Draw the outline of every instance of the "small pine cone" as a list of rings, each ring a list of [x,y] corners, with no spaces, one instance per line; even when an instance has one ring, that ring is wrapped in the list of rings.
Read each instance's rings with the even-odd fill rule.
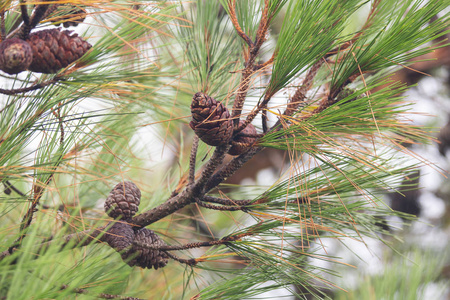
[[[33,60],[33,54],[31,46],[27,42],[17,38],[10,38],[12,39],[7,39],[0,43],[0,70],[1,70],[9,74],[17,74],[25,70],[29,67]]]
[[[58,5],[58,6],[55,12],[55,21],[52,22],[53,25],[58,26],[62,24],[65,28],[72,26],[78,26],[78,24],[83,22],[85,20],[86,16],[86,11],[83,9],[79,7],[72,5]]]
[[[233,131],[233,123],[228,109],[221,103],[201,92],[199,92],[194,95],[191,105],[192,121],[190,122],[190,126],[201,140],[207,144],[213,146],[217,146],[225,144],[231,139]]]
[[[141,193],[139,189],[133,182],[126,181],[117,184],[112,190],[108,196],[105,202],[104,206],[105,210],[109,216],[115,219],[119,218],[126,221],[131,219],[135,215],[138,210],[138,207],[140,203]]]
[[[117,222],[112,225],[107,231],[104,236],[104,240],[113,248],[117,251],[120,252],[126,251],[132,248],[132,243],[135,238],[135,234],[133,229],[131,225],[124,223]]]
[[[91,48],[90,44],[76,34],[71,35],[71,31],[62,31],[59,29],[48,29],[32,33],[27,40],[33,51],[33,60],[28,69],[31,71],[50,74],[58,72],[61,69],[66,67],[80,58]]]
[[[229,149],[228,154],[236,156],[241,154],[248,150],[251,145],[252,144],[256,141],[256,137],[252,137],[244,136],[242,135],[256,135],[257,133],[255,128],[252,124],[248,124],[241,132],[234,137],[232,143],[232,147]],[[240,123],[241,126],[244,122],[242,119]]]
[[[132,248],[128,251],[122,255],[122,259],[127,262],[128,265],[133,266],[138,266],[142,268],[146,268],[151,269],[152,267],[156,269],[164,267],[168,261],[168,257],[166,253],[162,251],[158,250],[147,249],[147,248],[133,244]],[[146,228],[143,228],[136,231],[134,241],[154,246],[164,246],[166,245],[164,241],[160,239],[158,235],[152,231]]]

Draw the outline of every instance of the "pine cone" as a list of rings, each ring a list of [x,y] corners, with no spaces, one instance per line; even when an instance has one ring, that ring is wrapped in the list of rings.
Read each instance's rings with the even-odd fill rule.
[[[129,248],[128,251],[132,248],[132,243],[135,238],[135,234],[133,229],[131,225],[124,223],[116,222],[109,228],[105,234],[104,239],[108,244],[118,252],[127,251],[126,249]]]
[[[122,255],[122,259],[127,262],[128,265],[133,266],[138,266],[142,268],[146,268],[151,269],[152,267],[156,269],[164,267],[168,261],[168,256],[162,251],[149,249],[133,244],[132,248],[128,251]],[[163,240],[160,239],[159,236],[152,231],[146,228],[143,228],[135,232],[135,239],[134,241],[154,246],[162,246],[166,245]]]
[[[25,70],[29,67],[33,60],[33,55],[31,46],[27,42],[17,38],[10,38],[12,39],[7,39],[0,43],[0,70],[1,70],[9,74],[17,74]]]
[[[192,121],[190,122],[190,126],[201,140],[207,144],[213,146],[217,146],[225,144],[231,139],[233,131],[233,123],[228,109],[221,103],[201,92],[199,92],[194,95],[191,105]]]
[[[91,48],[91,45],[76,34],[70,35],[72,31],[62,31],[59,29],[48,29],[32,33],[27,41],[31,46],[33,53],[33,60],[28,69],[31,71],[50,74],[58,72],[61,69],[66,67],[80,58]]]
[[[249,135],[256,135],[257,133],[255,128],[252,124],[248,124],[241,132],[234,137],[232,143],[232,147],[229,149],[228,154],[233,155],[239,155],[243,153],[249,149],[252,144],[256,141],[256,137],[252,137],[242,136],[246,134]],[[244,122],[242,119],[240,123],[241,126]]]
[[[78,6],[70,5],[58,5],[57,10],[56,8],[54,19],[56,20],[51,23],[56,26],[62,25],[66,28],[70,26],[77,26],[85,20],[86,16],[86,11]]]
[[[133,182],[126,181],[117,184],[112,190],[106,200],[104,206],[105,210],[109,216],[116,219],[119,218],[126,221],[130,220],[134,216],[138,210],[138,207],[140,203],[141,193],[139,189]]]

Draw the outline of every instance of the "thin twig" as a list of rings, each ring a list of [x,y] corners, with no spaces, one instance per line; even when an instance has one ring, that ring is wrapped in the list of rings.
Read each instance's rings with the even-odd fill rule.
[[[256,35],[254,50],[253,48],[252,51],[259,51],[259,49],[262,45],[266,39],[266,36],[267,32],[272,16],[269,16],[269,0],[264,0],[264,8],[262,12],[261,20],[258,27]]]
[[[29,22],[29,24],[25,24],[25,22],[18,28],[9,34],[8,33],[8,38],[13,37],[18,37],[24,40],[28,39],[28,36],[32,29],[36,27],[43,18],[45,15],[47,10],[50,5],[51,4],[45,3],[47,4],[38,4],[34,10],[34,11]]]
[[[101,293],[95,298],[106,299],[113,299],[132,300],[143,300],[143,299],[132,297],[128,297],[120,295],[115,295],[103,293]],[[80,288],[76,288],[72,291],[78,294],[87,294],[90,292],[86,289]],[[65,284],[61,286],[60,290],[64,290],[69,288],[69,285],[65,285]]]
[[[30,23],[30,30],[37,26],[39,23],[44,17],[50,5],[51,4],[45,3],[47,4],[41,4],[37,5],[33,13]],[[28,35],[29,31],[27,34]]]
[[[262,112],[262,124],[263,132],[266,133],[267,133],[268,129],[268,120],[267,113],[264,109]]]
[[[259,201],[251,200],[237,200],[220,198],[209,196],[204,196],[201,200],[205,202],[215,203],[218,204],[230,206],[244,206],[254,204],[255,204]]]
[[[30,18],[28,14],[28,8],[26,2],[23,1],[25,0],[20,0],[19,3],[20,6],[22,19],[25,25],[28,26],[30,25]]]
[[[194,266],[198,263],[196,259],[192,258],[193,259],[186,259],[180,258],[173,254],[167,251],[164,251],[167,255],[169,257],[172,259],[184,264],[186,264],[190,266]]]
[[[195,179],[195,175],[196,157],[198,148],[199,140],[198,136],[196,134],[194,137],[192,146],[191,151],[189,167],[189,179],[188,183],[190,186],[194,184]]]
[[[253,235],[253,232],[248,232],[244,233],[234,235],[227,236],[219,240],[202,242],[190,243],[182,245],[170,245],[158,246],[145,243],[139,242],[135,240],[133,243],[138,246],[153,250],[171,251],[175,251],[184,250],[203,247],[209,247],[217,245],[220,245],[236,241],[241,239],[244,237]]]
[[[196,199],[196,203],[200,206],[208,209],[222,211],[235,211],[242,210],[244,211],[249,209],[241,206],[220,206],[206,203],[198,199]]]
[[[25,193],[22,192],[13,185],[7,180],[3,183],[6,188],[8,188],[16,193],[22,197],[27,197]]]
[[[61,116],[61,102],[60,104],[59,102],[57,111],[52,111],[54,115],[58,120],[58,121],[60,128],[61,135],[60,138],[60,145],[62,148],[64,141],[64,133],[63,120]]]
[[[22,224],[20,230],[23,231],[28,227],[30,226],[33,215],[33,213],[37,210],[36,208],[38,204],[44,193],[44,187],[39,185],[36,182],[33,187],[33,190],[34,194],[32,203],[31,207],[28,210],[23,219]],[[49,185],[52,180],[54,173],[54,172],[49,175],[49,176],[44,184],[45,188]]]
[[[329,52],[321,59],[314,64],[308,72],[301,86],[296,91],[294,95],[289,102],[283,116],[292,116],[305,101],[307,91],[312,87],[315,76],[320,68],[327,60],[327,58],[337,53],[346,49],[355,43],[357,39],[361,36],[365,29],[370,26],[377,11],[380,0],[373,1],[373,3],[368,17],[361,31],[354,35],[351,40],[347,42],[335,49]],[[330,91],[330,94],[327,99],[320,104],[312,113],[303,117],[302,119],[308,118],[312,115],[319,113],[328,107],[335,103],[334,99],[339,92],[347,85],[354,80],[348,80],[340,86]],[[247,118],[247,120],[240,127],[244,128],[255,118],[259,111],[266,108],[268,100],[264,99],[262,103],[258,105],[257,109],[251,112]],[[275,125],[270,130],[278,129],[281,121],[277,121]]]
[[[235,130],[236,133],[238,133],[248,126],[258,114],[261,110],[266,108],[268,103],[273,95],[273,93],[269,93],[267,91],[264,96],[263,101],[258,103],[257,107],[250,112],[245,121],[240,124]]]
[[[250,80],[253,72],[255,61],[259,51],[262,44],[265,40],[267,32],[270,19],[268,15],[268,0],[265,0],[265,5],[257,32],[255,43],[251,46],[249,48],[248,58],[245,63],[245,67],[243,71],[238,89],[235,98],[232,111],[232,116],[235,128],[239,128],[241,130],[235,130],[234,135],[238,134],[244,127],[239,126],[240,117],[250,84]]]
[[[63,79],[59,76],[55,76],[55,77],[49,80],[39,83],[33,85],[29,87],[16,89],[9,89],[11,90],[4,89],[0,89],[0,94],[11,95],[13,95],[23,93],[40,89],[55,83]]]
[[[0,13],[0,42],[4,40],[5,40],[6,36],[5,21],[4,10],[1,10]]]
[[[326,60],[325,59],[321,59],[315,63],[308,72],[305,77],[303,81],[301,86],[297,89],[293,96],[290,100],[284,113],[282,114],[285,116],[292,116],[297,110],[304,102],[306,97],[306,93],[313,85],[314,79],[317,74],[319,69],[323,65]]]
[[[33,218],[34,213],[37,211],[37,207],[44,193],[45,188],[34,183],[33,190],[34,194],[33,196],[33,200],[31,201],[31,205],[28,209],[23,218],[20,227],[19,236],[8,249],[7,251],[11,254],[13,250],[20,247],[25,236],[25,232],[27,228],[31,225],[31,222]],[[62,160],[58,160],[58,163],[54,166],[54,170],[49,176],[44,184],[45,187],[48,187],[53,178],[56,171],[61,161]]]
[[[314,79],[318,71],[325,61],[324,59],[321,59],[315,63],[308,72],[302,84],[296,91],[294,95],[289,102],[285,111],[282,115],[289,116],[294,115],[294,113],[303,102],[306,97],[306,92],[312,87]],[[243,129],[250,124],[260,111],[266,109],[268,103],[272,96],[272,94],[270,93],[265,95],[262,102],[248,115],[246,120],[238,127],[237,132]],[[279,120],[270,130],[265,130],[264,132],[270,131],[274,129],[279,127]],[[266,120],[263,124],[263,127],[267,126],[267,116],[265,119],[263,113],[263,121]]]
[[[240,26],[240,25],[237,18],[235,7],[236,3],[236,0],[228,0],[229,14],[230,19],[238,34],[248,45],[249,47],[253,47],[253,43],[250,37],[245,34],[245,33]]]
[[[372,25],[374,19],[378,11],[378,7],[382,0],[376,0],[372,3],[371,10],[361,30],[352,37],[352,39],[346,42],[334,49],[329,52],[325,55],[324,60],[331,56],[343,51],[350,47],[361,37],[365,30]],[[323,100],[315,110],[310,114],[301,118],[304,119],[309,118],[310,116],[321,112],[337,102],[336,96],[349,84],[355,80],[358,76],[363,74],[353,74],[344,82],[340,86],[336,86],[332,87],[327,98]]]

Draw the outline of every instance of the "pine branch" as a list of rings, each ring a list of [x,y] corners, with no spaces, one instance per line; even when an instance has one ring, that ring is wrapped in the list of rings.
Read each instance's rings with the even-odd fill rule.
[[[255,43],[251,44],[248,49],[248,57],[245,62],[245,67],[242,73],[240,83],[236,93],[232,111],[232,116],[235,128],[236,126],[235,134],[239,133],[244,127],[239,126],[239,121],[243,106],[250,84],[251,77],[253,74],[254,65],[258,54],[267,33],[268,27],[270,21],[269,10],[269,1],[265,0],[265,5],[255,39]],[[240,31],[237,29],[238,33]]]
[[[8,89],[10,90],[4,89],[0,89],[0,93],[2,94],[9,95],[14,95],[24,93],[31,91],[37,90],[54,84],[61,80],[63,80],[63,78],[59,76],[55,76],[54,78],[40,83],[34,84],[31,86],[23,88],[15,89]]]
[[[245,206],[259,203],[259,201],[251,200],[240,200],[226,199],[209,196],[204,196],[202,199],[202,201],[219,204],[229,206]]]
[[[183,264],[185,264],[192,267],[193,266],[194,266],[199,262],[195,259],[186,259],[180,258],[173,254],[167,251],[165,251],[166,255],[172,259],[179,262]]]
[[[14,30],[8,34],[7,38],[18,37],[24,40],[25,40],[29,37],[28,36],[32,29],[34,29],[39,23],[45,15],[46,12],[49,6],[49,4],[38,4],[35,8],[31,17],[28,23],[28,24],[24,21],[22,25]]]
[[[23,21],[26,26],[30,26],[30,19],[28,14],[28,10],[26,2],[23,1],[25,0],[20,0],[19,3],[21,11]]]
[[[6,180],[7,181],[3,182],[4,186],[5,186],[5,194],[8,194],[8,192],[6,192],[6,190],[10,189],[9,194],[11,191],[11,190],[15,192],[16,193],[20,196],[24,198],[28,197],[26,195],[26,194],[21,191],[13,185],[8,181]]]
[[[214,241],[200,242],[186,244],[182,245],[162,246],[158,246],[150,245],[145,243],[135,242],[136,245],[149,249],[154,250],[175,251],[191,249],[195,248],[208,247],[227,244],[233,242],[240,240],[245,237],[255,234],[251,232],[241,233],[242,234],[231,235],[224,237],[219,240]]]
[[[286,109],[282,115],[289,117],[293,115],[297,110],[301,106],[305,104],[304,102],[305,100],[307,91],[312,88],[314,79],[317,73],[321,66],[325,63],[325,59],[321,59],[313,65],[306,75],[300,87],[296,91],[291,99],[290,99]],[[277,126],[278,124],[274,125]]]
[[[198,199],[196,199],[196,203],[200,206],[208,209],[222,211],[237,211],[242,210],[240,211],[245,211],[249,210],[245,207],[239,206],[220,206],[207,203],[202,201]]]
[[[235,158],[229,163],[223,167],[210,178],[208,180],[206,184],[205,191],[209,191],[216,187],[226,179],[230,177],[257,153],[264,149],[263,147],[256,147],[251,149],[247,152],[242,154]]]

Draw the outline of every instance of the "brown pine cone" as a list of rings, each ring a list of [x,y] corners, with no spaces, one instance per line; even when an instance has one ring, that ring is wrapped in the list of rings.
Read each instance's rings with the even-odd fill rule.
[[[112,225],[107,231],[104,236],[104,240],[113,248],[118,252],[129,251],[132,247],[132,243],[135,238],[135,234],[133,229],[131,225],[124,223],[117,222]]]
[[[26,70],[31,64],[33,59],[33,55],[31,46],[27,42],[17,38],[10,38],[12,39],[7,39],[0,43],[0,70],[1,70],[9,74],[17,74],[21,72]]]
[[[256,140],[256,137],[252,137],[244,136],[242,136],[246,134],[249,135],[255,135],[257,134],[256,129],[252,124],[248,124],[241,132],[234,137],[232,143],[232,147],[229,149],[228,154],[236,156],[241,154],[247,151],[250,147]],[[240,123],[241,126],[244,122],[242,119]]]
[[[152,267],[156,269],[164,267],[168,261],[168,257],[166,253],[162,251],[158,250],[147,249],[147,248],[133,244],[132,248],[128,251],[122,255],[122,259],[127,262],[128,265],[133,266],[138,266],[142,268],[146,268],[151,269]],[[135,233],[135,242],[143,243],[154,246],[164,246],[166,245],[164,241],[160,239],[158,235],[152,231],[146,228],[139,229]]]
[[[76,34],[71,35],[71,31],[61,31],[59,27],[58,29],[48,29],[32,33],[27,41],[31,46],[33,53],[33,60],[28,69],[31,71],[50,74],[58,72],[61,69],[66,67],[80,58],[91,48],[90,44]]]
[[[233,133],[233,123],[228,109],[221,103],[201,92],[199,92],[194,95],[191,105],[192,120],[189,125],[195,132],[200,139],[207,144],[213,146],[226,145],[231,138]]]
[[[57,10],[56,8],[54,19],[56,20],[51,23],[56,26],[62,25],[66,28],[70,26],[77,26],[85,20],[86,16],[86,11],[83,9],[77,6],[66,4],[68,5],[58,5]]]
[[[139,189],[133,182],[125,181],[117,184],[112,190],[108,196],[105,202],[104,206],[105,210],[109,216],[115,219],[119,218],[126,221],[130,220],[136,213],[138,211],[138,207],[140,203],[141,193]]]

